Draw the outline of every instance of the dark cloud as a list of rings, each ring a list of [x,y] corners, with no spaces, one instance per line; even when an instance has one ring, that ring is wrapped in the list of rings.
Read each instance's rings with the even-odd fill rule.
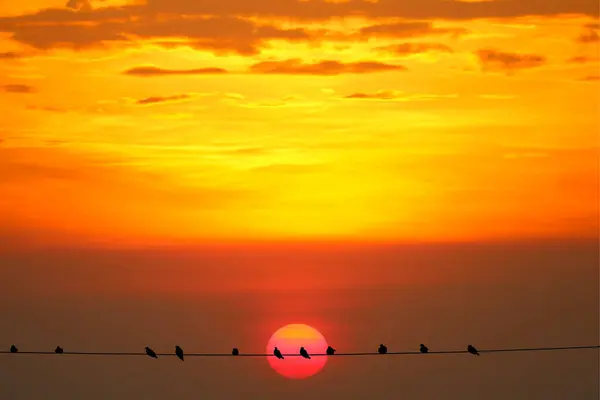
[[[590,75],[592,76],[587,76],[580,79],[580,81],[591,82],[593,82],[600,81],[600,75]]]
[[[139,66],[127,70],[122,73],[129,75],[143,77],[163,76],[174,75],[199,75],[220,74],[224,74],[229,72],[221,68],[211,67],[195,69],[180,70],[166,69],[161,68],[152,66]]]
[[[0,60],[12,60],[21,58],[23,56],[19,53],[15,52],[1,52],[0,55]]]
[[[389,37],[394,38],[433,35],[458,35],[467,34],[469,31],[464,28],[438,28],[429,22],[399,22],[397,23],[372,25],[361,29],[359,34],[364,37]]]
[[[404,102],[411,101],[425,101],[446,99],[458,97],[454,94],[442,94],[420,93],[407,93],[396,91],[383,90],[378,92],[370,93],[358,92],[343,97],[344,99],[367,100],[394,101],[400,101]]]
[[[585,43],[583,44],[591,43],[595,43],[600,41],[600,36],[597,30],[596,30],[591,29],[586,32],[582,33],[581,35],[577,37],[576,41],[580,43]]]
[[[538,67],[546,63],[546,59],[544,56],[529,54],[508,53],[492,49],[481,49],[476,53],[484,70],[494,70],[513,71],[523,69]]]
[[[397,93],[389,91],[380,91],[382,92],[370,93],[365,93],[357,92],[343,97],[349,99],[354,99],[377,100],[392,100],[397,99],[400,97]]]
[[[171,102],[190,99],[192,96],[185,94],[179,94],[181,95],[161,96],[156,96],[150,97],[136,101],[136,104],[141,105],[148,105],[160,103]]]
[[[0,32],[5,32],[15,40],[38,49],[60,48],[85,49],[114,43],[132,45],[138,40],[151,39],[168,46],[188,45],[194,48],[217,52],[236,52],[243,55],[257,54],[268,40],[304,41],[319,40],[323,37],[302,29],[286,29],[276,25],[280,20],[326,20],[339,17],[358,16],[373,19],[390,18],[407,20],[464,20],[484,18],[506,18],[537,15],[579,14],[598,17],[597,0],[511,0],[480,2],[463,2],[444,0],[401,1],[395,0],[350,0],[343,2],[319,0],[304,1],[292,0],[220,0],[147,0],[145,4],[92,8],[89,0],[68,0],[66,7],[46,9],[25,15],[0,18]],[[459,35],[467,32],[462,28],[438,28],[427,22],[396,22],[366,27],[347,40],[359,40],[371,37],[408,37],[437,34]],[[176,44],[164,39],[178,39]],[[588,24],[590,28],[597,24]]]
[[[287,74],[310,75],[326,75],[353,74],[369,73],[391,71],[399,71],[406,70],[405,66],[389,64],[375,61],[364,61],[347,63],[331,60],[325,60],[314,63],[304,63],[298,59],[289,59],[281,61],[266,61],[255,64],[250,67],[249,72],[263,74]]]
[[[395,54],[395,55],[404,56],[429,52],[441,52],[452,53],[453,51],[450,47],[444,44],[438,43],[402,43],[394,45],[386,46],[376,48],[379,50]]]
[[[20,84],[6,84],[8,85],[4,85],[0,86],[4,91],[12,93],[31,93],[35,92],[34,88],[28,85]]]
[[[567,63],[574,64],[582,64],[596,62],[599,60],[597,57],[577,56],[571,58],[567,60]]]

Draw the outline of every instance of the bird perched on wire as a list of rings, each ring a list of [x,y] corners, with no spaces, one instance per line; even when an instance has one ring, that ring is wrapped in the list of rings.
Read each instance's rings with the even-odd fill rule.
[[[55,350],[55,353],[58,354],[63,354],[64,352],[64,350],[59,346],[57,346]]]
[[[175,349],[175,353],[178,358],[182,361],[184,361],[184,353],[181,347],[180,346],[176,346]]]
[[[378,349],[378,353],[381,354],[386,354],[387,352],[387,347],[385,345],[381,344],[380,345]]]
[[[478,351],[474,346],[468,344],[467,351],[471,354],[479,356],[480,355]]]
[[[429,350],[424,344],[420,344],[420,352],[424,354],[429,352]]]
[[[274,349],[274,354],[276,357],[276,358],[280,359],[284,359],[283,355],[282,354],[279,349],[275,346]]]
[[[150,348],[149,347],[145,347],[146,354],[150,357],[154,358],[158,358],[158,357],[154,351]]]
[[[238,348],[233,348],[232,351],[232,355],[235,356],[239,355],[239,351]]]
[[[10,352],[13,353],[17,353],[18,351],[17,347],[13,344],[12,346],[11,344]]]
[[[304,347],[301,347],[300,350],[300,354],[303,358],[307,359],[311,359],[311,358],[307,351]]]
[[[328,348],[326,350],[326,354],[329,355],[334,355],[334,354],[336,350],[330,346],[328,346]]]

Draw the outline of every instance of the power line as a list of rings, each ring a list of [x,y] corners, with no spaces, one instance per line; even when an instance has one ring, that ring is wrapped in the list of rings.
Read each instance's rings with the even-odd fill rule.
[[[426,354],[416,351],[389,352],[385,354],[380,354],[377,352],[360,352],[336,353],[333,355],[328,355],[324,353],[310,354],[311,357],[327,356],[331,357],[346,356],[375,356],[398,355],[441,355],[468,354],[468,350],[443,350],[441,351],[430,351]],[[51,355],[106,356],[142,356],[147,357],[147,353],[127,352],[72,352],[64,351],[64,353],[58,354],[53,351],[22,351],[16,352],[4,351],[0,351],[0,354],[23,355]],[[600,345],[590,345],[588,346],[541,347],[533,348],[507,348],[485,349],[479,349],[478,352],[482,354],[487,353],[515,352],[554,351],[581,350],[586,349],[600,349]],[[184,357],[274,357],[274,354],[252,353],[241,353],[237,355],[233,355],[230,353],[186,353]],[[171,353],[156,353],[157,356],[175,356],[175,352]],[[283,354],[284,357],[300,357],[300,354]]]

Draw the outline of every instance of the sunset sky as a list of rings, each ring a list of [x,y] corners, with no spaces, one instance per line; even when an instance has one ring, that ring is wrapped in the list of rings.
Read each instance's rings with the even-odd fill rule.
[[[416,350],[421,342],[433,349],[463,349],[470,342],[482,348],[597,345],[599,333],[600,12],[597,0],[24,0],[0,2],[0,349],[15,343],[23,350],[52,350],[59,343],[68,351],[143,351],[144,345],[168,353],[177,343],[189,351],[264,351],[273,332],[289,323],[310,324],[340,351],[374,351],[382,341],[395,351]],[[10,400],[200,399],[306,399],[306,389],[317,399],[585,400],[599,397],[599,351],[584,353],[506,354],[475,358],[333,359],[313,378],[293,384],[274,373],[265,360],[167,360],[0,356],[0,398]]]
[[[28,0],[0,5],[0,101],[4,113],[0,125],[0,215],[4,237],[45,242],[84,240],[129,244],[246,240],[307,240],[444,241],[531,237],[594,237],[598,228],[599,29],[597,1],[509,1],[465,2],[430,0],[407,3],[392,1],[240,1],[150,0],[146,2]]]

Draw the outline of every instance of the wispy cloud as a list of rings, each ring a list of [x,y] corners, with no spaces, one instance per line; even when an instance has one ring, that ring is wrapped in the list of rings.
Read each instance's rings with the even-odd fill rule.
[[[175,102],[179,101],[188,100],[192,98],[192,96],[188,94],[178,94],[180,95],[162,96],[154,96],[138,100],[137,100],[135,104],[140,105],[151,105],[160,103],[171,102]]]
[[[374,61],[363,61],[346,63],[334,60],[325,60],[314,63],[304,63],[299,59],[289,59],[281,61],[268,61],[260,62],[251,66],[249,71],[253,73],[264,74],[287,74],[310,75],[325,75],[356,74],[395,71],[402,71],[407,69],[403,66]]]
[[[23,84],[6,84],[8,85],[4,85],[0,86],[5,92],[14,93],[31,93],[35,92],[35,89],[31,86]]]
[[[222,68],[211,67],[192,69],[184,69],[180,70],[174,69],[165,69],[153,66],[139,66],[127,70],[122,73],[133,76],[146,77],[178,75],[199,75],[222,74],[228,73],[228,71]]]
[[[517,70],[538,67],[544,65],[546,62],[546,58],[540,55],[512,53],[491,49],[481,49],[476,53],[484,70],[492,70],[490,71],[498,70],[512,72]]]

